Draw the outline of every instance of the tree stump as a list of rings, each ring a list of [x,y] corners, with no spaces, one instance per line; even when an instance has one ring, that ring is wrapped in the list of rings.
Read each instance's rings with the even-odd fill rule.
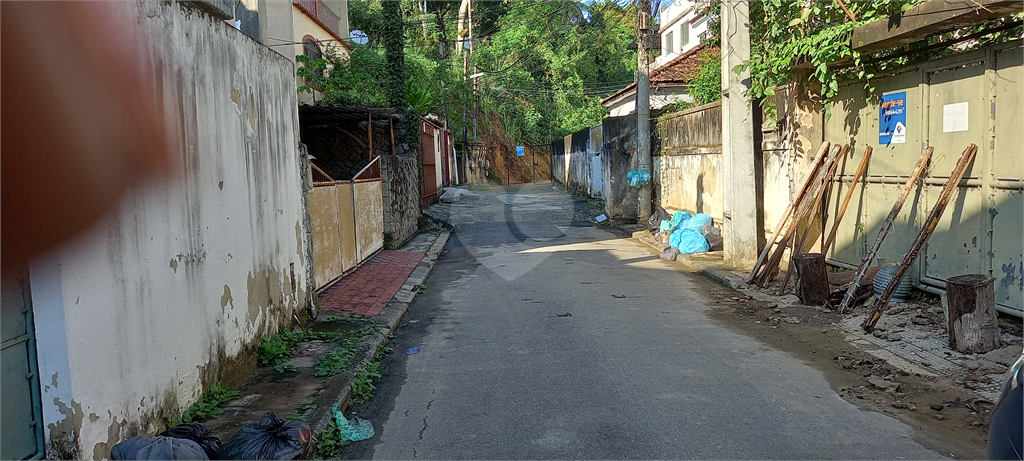
[[[798,278],[797,285],[797,295],[804,305],[823,305],[828,301],[829,289],[824,256],[819,253],[807,253],[798,255],[793,258],[794,267]]]
[[[995,309],[994,288],[994,278],[984,275],[970,274],[948,278],[946,285],[946,294],[948,309],[947,321],[950,347],[960,352],[968,353],[984,353],[999,348],[1000,338]]]

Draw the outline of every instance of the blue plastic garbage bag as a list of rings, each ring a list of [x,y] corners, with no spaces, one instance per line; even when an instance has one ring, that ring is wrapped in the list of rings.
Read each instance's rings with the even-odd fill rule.
[[[667,230],[673,231],[679,227],[681,223],[688,220],[691,216],[688,212],[684,211],[678,211],[673,214],[670,224],[671,227]]]
[[[647,184],[651,183],[651,174],[645,171],[641,170],[634,170],[627,173],[627,179],[631,187],[638,189]]]
[[[311,435],[309,426],[301,421],[285,421],[272,412],[267,412],[259,423],[249,424],[233,437],[222,445],[217,454],[217,459],[228,460],[288,460],[300,458],[310,447],[310,439]]]
[[[158,436],[159,437],[145,438],[136,436],[119,443],[112,448],[110,456],[114,460],[208,460],[209,458],[200,445],[192,440]]]
[[[661,221],[659,231],[663,233],[670,232],[672,229],[671,223],[671,219],[665,219]]]
[[[341,429],[342,441],[343,443],[359,441],[371,438],[375,433],[374,429],[370,421],[357,418],[350,420],[346,418],[340,408],[340,404],[335,403],[332,409],[336,425]]]
[[[670,247],[678,249],[681,239],[681,235],[684,228],[677,228],[670,234],[669,239],[669,243]]]
[[[685,228],[679,228],[678,248],[680,252],[688,254],[706,252],[709,250],[709,243],[699,229]]]
[[[713,220],[709,215],[702,213],[697,213],[688,219],[682,226],[687,228],[700,230],[703,226],[707,224],[711,224]]]

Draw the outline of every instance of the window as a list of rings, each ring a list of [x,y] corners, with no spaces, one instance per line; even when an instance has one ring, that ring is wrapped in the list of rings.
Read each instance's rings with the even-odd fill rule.
[[[668,54],[674,52],[673,45],[673,41],[674,39],[672,30],[665,34],[664,45],[664,54]]]
[[[322,59],[322,54],[318,45],[315,39],[309,38],[305,38],[303,41],[304,51],[304,55],[313,60]]]
[[[683,21],[680,27],[680,51],[682,52],[689,43],[689,37],[690,27],[689,22]]]
[[[323,59],[323,54],[316,40],[310,36],[307,35],[303,40],[303,54],[311,60]],[[316,75],[319,77],[323,77],[323,68],[316,70]]]

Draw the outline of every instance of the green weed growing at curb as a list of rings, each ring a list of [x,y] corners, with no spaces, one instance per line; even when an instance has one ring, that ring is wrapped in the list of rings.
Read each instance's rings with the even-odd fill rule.
[[[317,444],[316,449],[317,453],[314,459],[333,459],[337,450],[344,445],[341,430],[337,425],[335,421],[331,420],[326,428],[316,432]]]
[[[352,390],[351,399],[352,403],[360,403],[370,399],[375,388],[374,382],[382,376],[379,372],[380,362],[371,362],[365,359],[358,367],[356,371],[355,380],[352,385]]]
[[[355,351],[358,347],[362,336],[353,336],[342,341],[341,345],[328,354],[318,357],[314,373],[318,377],[331,376],[341,372],[349,365],[351,358],[355,355]]]
[[[314,397],[310,395],[305,401],[300,403],[296,405],[295,410],[289,414],[284,418],[287,420],[294,420],[305,421],[305,413],[307,412],[316,406],[314,402]]]
[[[181,418],[171,423],[171,427],[184,423],[196,423],[204,421],[214,416],[223,412],[222,406],[226,403],[238,396],[238,391],[224,387],[219,380],[201,398],[182,414]]]
[[[270,338],[264,336],[259,347],[260,351],[259,361],[261,365],[272,365],[280,374],[289,371],[295,371],[295,367],[287,363],[293,353],[293,349],[299,342],[319,340],[332,341],[340,338],[341,334],[333,332],[321,332],[309,330],[301,332],[285,329]]]

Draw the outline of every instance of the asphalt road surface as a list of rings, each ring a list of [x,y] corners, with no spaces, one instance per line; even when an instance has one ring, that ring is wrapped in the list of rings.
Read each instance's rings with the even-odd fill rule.
[[[710,322],[706,315],[706,284],[657,257],[649,248],[582,221],[581,216],[593,213],[565,193],[542,184],[508,188],[496,187],[462,196],[457,203],[434,209],[455,225],[452,238],[427,280],[425,292],[417,296],[392,342],[395,352],[384,360],[375,398],[352,409],[358,417],[373,421],[377,433],[372,439],[347,445],[341,454],[347,458],[406,459],[636,459],[668,458],[767,459],[903,459],[943,457],[918,443],[910,426],[882,414],[864,411],[838,397],[818,371],[784,353]]]

